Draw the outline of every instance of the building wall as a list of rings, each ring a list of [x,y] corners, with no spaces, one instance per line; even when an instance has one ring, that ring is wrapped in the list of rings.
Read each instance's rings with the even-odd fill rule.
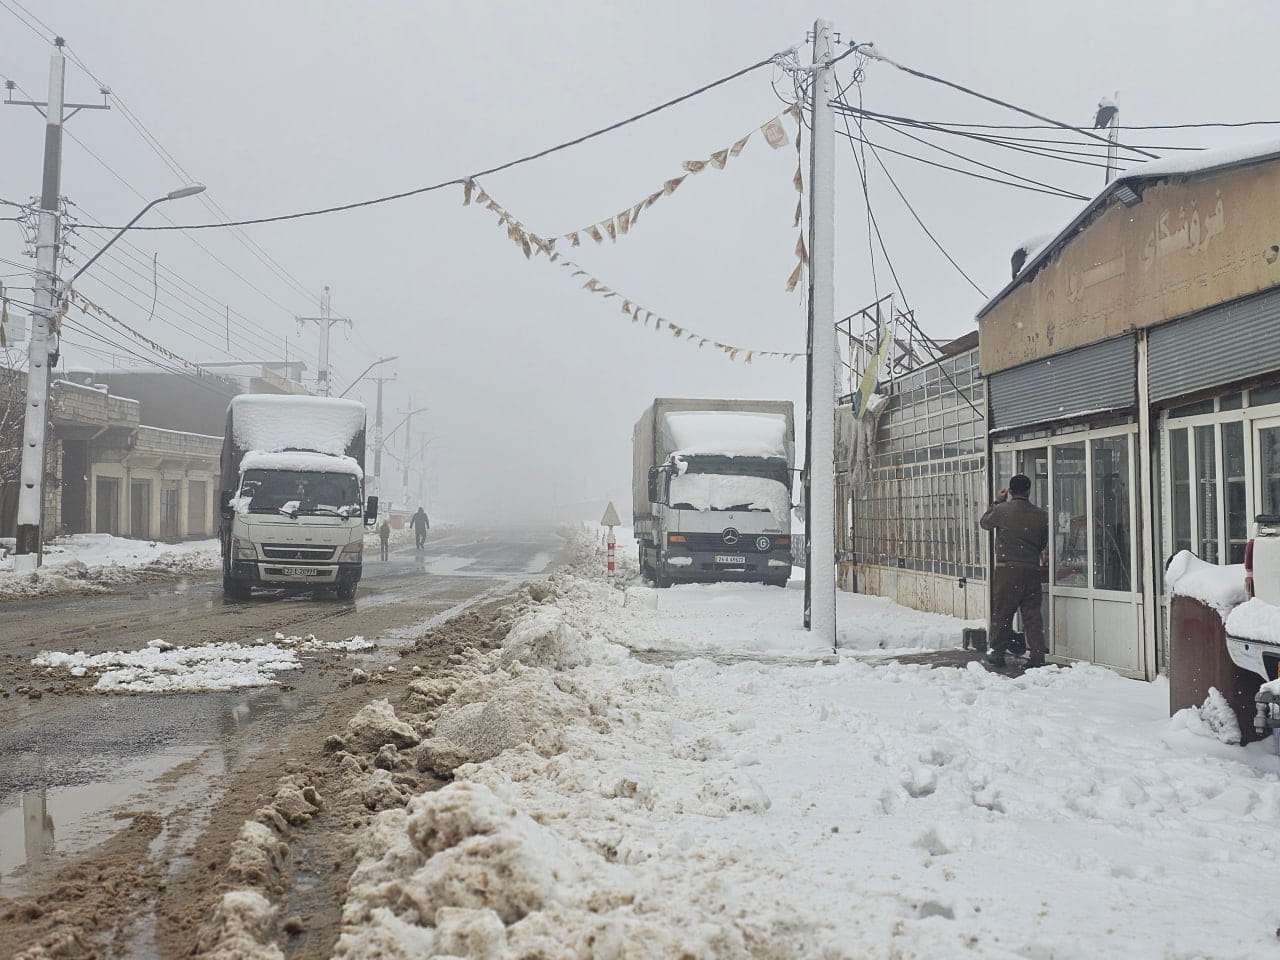
[[[1130,208],[1116,202],[1102,210],[1059,250],[1049,255],[1037,271],[988,308],[979,318],[984,375],[1150,326],[1276,286],[1280,280],[1280,162],[1273,161],[1156,183],[1146,188],[1140,203]]]

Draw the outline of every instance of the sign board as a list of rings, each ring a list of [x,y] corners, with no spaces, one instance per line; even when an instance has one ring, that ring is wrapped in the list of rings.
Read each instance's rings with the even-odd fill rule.
[[[15,312],[6,310],[0,316],[0,347],[11,347],[18,343],[25,341],[27,333],[27,321],[26,316]]]
[[[612,527],[622,525],[614,504],[610,501],[600,522],[601,526]]]

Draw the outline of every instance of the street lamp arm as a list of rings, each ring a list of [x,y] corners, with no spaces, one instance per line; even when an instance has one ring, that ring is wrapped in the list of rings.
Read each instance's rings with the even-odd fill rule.
[[[101,247],[94,254],[73,276],[66,286],[69,287],[129,229],[151,209],[159,203],[194,195],[204,191],[205,187],[200,184],[193,184],[175,190],[162,197],[156,198],[150,202],[136,215]]]
[[[345,397],[347,393],[351,391],[374,367],[382,363],[388,362],[398,359],[398,355],[393,357],[380,358],[369,365],[346,389],[339,394],[339,398]]]
[[[383,436],[384,444],[401,427],[405,425],[411,417],[417,414],[426,412],[431,408],[420,408],[409,413],[393,428]]]

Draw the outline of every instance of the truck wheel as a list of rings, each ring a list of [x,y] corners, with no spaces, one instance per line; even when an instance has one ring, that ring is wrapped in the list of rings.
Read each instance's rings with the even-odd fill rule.
[[[774,586],[782,588],[786,588],[789,578],[771,578],[764,581],[766,585]]]
[[[357,581],[346,581],[338,584],[335,591],[336,598],[340,601],[345,602],[349,602],[353,601],[356,594],[357,586]]]
[[[235,600],[243,601],[251,599],[251,587],[234,579],[228,574],[224,574],[223,588],[225,596]]]
[[[652,568],[652,579],[654,587],[660,589],[670,588],[672,582],[670,576],[665,573],[658,568]]]

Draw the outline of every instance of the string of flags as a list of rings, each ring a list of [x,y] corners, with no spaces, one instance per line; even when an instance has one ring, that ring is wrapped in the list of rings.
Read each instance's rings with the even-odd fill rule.
[[[556,237],[543,237],[530,231],[473,178],[464,181],[464,207],[473,205],[497,215],[499,228],[505,228],[508,237],[529,259],[542,253],[549,262],[568,270],[572,279],[585,278],[581,287],[606,299],[619,298],[621,312],[647,328],[651,322],[655,331],[665,330],[677,338],[720,351],[734,362],[741,356],[747,364],[758,358],[795,360],[804,353],[751,349],[721,342],[675,323],[609,287],[576,262],[559,252],[556,246],[562,242],[579,248],[584,236],[601,245],[607,237],[612,242],[630,232],[642,212],[673,192],[689,177],[708,169],[723,169],[730,159],[738,156],[756,131],[752,131],[729,146],[712,153],[708,159],[686,161],[682,164],[685,174],[665,181],[662,188],[610,218]],[[757,129],[774,150],[787,146],[791,141],[782,120],[789,115],[798,125],[795,141],[799,158],[800,143],[799,104],[793,105]],[[797,245],[798,263],[787,283],[788,292],[795,290],[808,261],[802,234]],[[797,190],[802,192],[803,184],[799,164],[793,182]],[[798,200],[794,226],[800,226],[802,207]]]
[[[203,377],[217,377],[217,375],[203,367],[189,361],[164,347],[117,318],[107,310],[71,288],[67,293],[67,297],[62,301],[59,317],[64,316],[69,306],[73,305],[86,314],[93,313],[112,322],[123,329],[154,352],[191,370],[197,375]]]
[[[792,181],[797,194],[797,200],[793,223],[793,228],[798,229],[796,249],[797,263],[789,277],[786,286],[787,293],[793,292],[800,283],[809,264],[809,259],[804,237],[804,231],[802,225],[803,199],[803,184],[801,143],[803,124],[798,124],[795,142],[797,157],[797,167]],[[788,112],[799,118],[799,103],[793,104]]]

